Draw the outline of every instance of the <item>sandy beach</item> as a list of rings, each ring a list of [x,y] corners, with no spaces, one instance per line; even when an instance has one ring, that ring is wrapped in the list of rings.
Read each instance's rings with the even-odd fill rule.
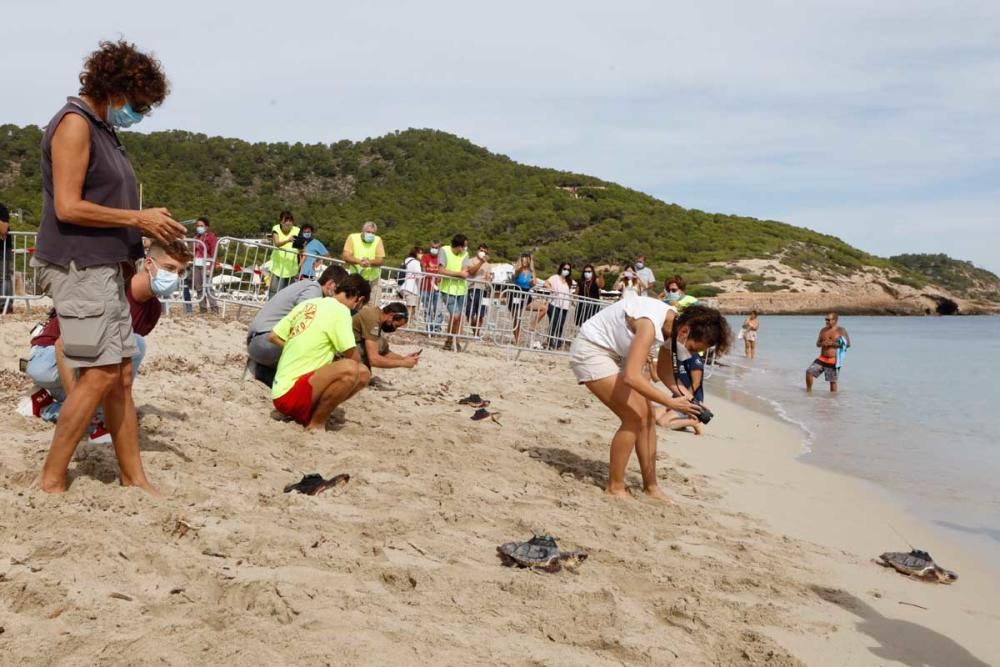
[[[614,418],[586,390],[575,385],[564,359],[531,356],[515,364],[498,351],[475,346],[461,355],[446,353],[420,339],[395,338],[398,349],[426,348],[416,371],[380,371],[388,390],[368,391],[346,404],[339,421],[327,434],[305,435],[300,427],[272,419],[268,390],[252,380],[241,382],[245,323],[195,317],[165,317],[148,340],[149,350],[135,389],[146,468],[165,496],[159,500],[117,485],[114,454],[108,445],[81,445],[67,495],[55,497],[28,489],[50,444],[52,425],[18,415],[12,407],[30,385],[16,368],[39,312],[0,319],[0,399],[8,406],[0,420],[0,664],[231,664],[654,665],[1000,665],[1000,588],[996,570],[922,525],[860,481],[800,463],[801,433],[790,425],[707,393],[716,417],[705,436],[660,431],[659,474],[674,503],[610,500],[602,494]],[[576,570],[547,574],[501,567],[495,546],[533,533],[552,533],[566,549],[585,549],[590,558]],[[911,580],[871,562],[882,551],[907,550],[900,534],[961,576],[951,587]],[[282,493],[282,487],[311,472],[352,475],[346,487],[315,497]],[[472,411],[456,401],[473,391],[491,400],[499,421],[470,421]],[[638,467],[633,457],[630,483],[638,490]]]

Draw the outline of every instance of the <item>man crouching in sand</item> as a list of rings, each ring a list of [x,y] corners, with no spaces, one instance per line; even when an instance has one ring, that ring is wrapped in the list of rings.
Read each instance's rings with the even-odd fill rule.
[[[355,274],[338,284],[333,299],[321,297],[303,301],[278,323],[269,335],[269,341],[282,348],[272,388],[272,397],[275,408],[281,413],[304,425],[307,431],[322,429],[335,408],[368,385],[371,373],[361,362],[353,334],[351,310],[357,308],[369,298],[371,289],[367,281]],[[343,358],[334,360],[339,353]]]

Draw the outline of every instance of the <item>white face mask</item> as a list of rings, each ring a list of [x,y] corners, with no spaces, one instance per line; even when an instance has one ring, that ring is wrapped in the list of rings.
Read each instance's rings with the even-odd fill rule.
[[[571,271],[563,269],[565,270],[560,271],[560,275],[565,278],[566,276],[567,278],[570,274],[570,272]]]
[[[434,256],[438,255],[439,249],[437,248],[431,248],[430,251],[431,255],[435,255]]]
[[[481,259],[485,259],[487,254],[485,251],[479,251],[478,253],[478,257]]]
[[[643,269],[645,265],[644,264],[643,262],[636,262],[635,266],[637,270],[639,270]]]
[[[583,275],[584,279],[589,280],[591,279],[593,275],[591,271],[587,271],[583,273]]]
[[[198,235],[203,235],[206,231],[206,227],[202,226],[196,226],[195,230]]]

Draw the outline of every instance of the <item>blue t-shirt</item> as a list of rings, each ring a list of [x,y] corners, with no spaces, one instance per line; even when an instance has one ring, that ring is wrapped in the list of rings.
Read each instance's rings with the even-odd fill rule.
[[[319,240],[314,238],[309,241],[303,248],[303,252],[307,255],[325,256],[328,255],[328,250]],[[314,272],[313,268],[316,260],[316,257],[306,256],[302,264],[301,275],[307,278],[314,278]]]
[[[514,278],[514,283],[523,290],[531,290],[533,283],[533,273],[529,271],[523,271]]]
[[[704,359],[698,354],[693,354],[687,359],[679,362],[678,377],[678,381],[690,390],[692,384],[691,373],[695,370],[700,370],[702,373],[702,381],[694,395],[696,401],[701,402],[704,400]]]

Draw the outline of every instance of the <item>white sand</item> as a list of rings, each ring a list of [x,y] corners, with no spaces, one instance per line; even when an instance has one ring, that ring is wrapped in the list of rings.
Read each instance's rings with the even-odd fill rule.
[[[1000,664],[1000,599],[992,573],[858,483],[795,461],[799,435],[792,428],[729,403],[710,401],[717,417],[705,437],[661,432],[660,472],[675,505],[646,500],[610,501],[601,492],[613,422],[608,412],[573,381],[563,359],[512,364],[492,350],[453,355],[427,348],[416,371],[382,371],[394,391],[366,392],[346,405],[346,424],[323,435],[305,436],[298,426],[271,420],[266,389],[250,380],[241,385],[243,324],[193,318],[164,320],[149,339],[150,350],[136,389],[146,466],[166,498],[155,500],[115,485],[115,462],[109,446],[81,446],[68,495],[53,498],[26,488],[47,451],[52,426],[16,415],[11,406],[26,386],[16,371],[31,322],[19,318],[0,320],[0,400],[10,407],[0,418],[4,441],[0,454],[0,664],[415,664],[603,665],[608,664],[868,664],[953,665]],[[585,548],[591,556],[575,573],[541,574],[503,568],[494,551],[499,542],[529,537],[533,530],[553,533],[564,548]],[[869,562],[880,552],[902,546],[888,523],[962,576],[951,587],[914,582]],[[281,487],[308,472],[352,474],[346,488],[316,497],[282,493]],[[502,424],[472,421],[456,399],[475,390],[492,400]]]

